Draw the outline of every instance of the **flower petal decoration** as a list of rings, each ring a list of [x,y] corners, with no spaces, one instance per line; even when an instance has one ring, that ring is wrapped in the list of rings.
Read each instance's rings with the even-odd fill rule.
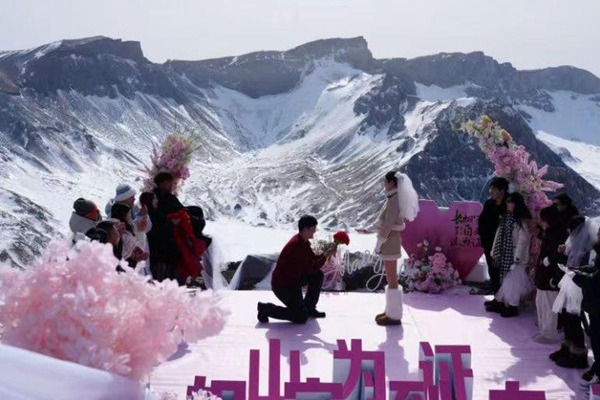
[[[154,142],[151,160],[151,167],[145,166],[146,177],[144,180],[144,191],[152,191],[154,188],[154,178],[158,173],[165,172],[171,173],[176,179],[175,186],[183,182],[190,176],[189,167],[193,154],[199,146],[196,139],[190,134],[172,133],[167,136],[159,150]]]
[[[536,217],[540,209],[551,204],[545,192],[558,189],[563,186],[555,182],[547,181],[543,179],[548,170],[548,166],[539,167],[535,161],[528,162],[531,156],[524,146],[516,144],[509,133],[501,127],[487,115],[483,115],[479,123],[471,120],[462,125],[461,130],[477,138],[479,146],[486,156],[495,166],[494,174],[507,179],[512,183],[518,186],[520,192],[524,197],[530,210]]]
[[[176,352],[181,342],[193,342],[218,333],[224,325],[227,313],[221,306],[218,298],[211,291],[199,292],[193,297],[174,281],[153,282],[129,268],[123,273],[115,272],[119,261],[113,255],[111,245],[81,241],[72,249],[67,241],[57,241],[51,243],[42,257],[22,272],[6,266],[0,270],[0,321],[3,343],[139,380],[146,380],[154,367]]]

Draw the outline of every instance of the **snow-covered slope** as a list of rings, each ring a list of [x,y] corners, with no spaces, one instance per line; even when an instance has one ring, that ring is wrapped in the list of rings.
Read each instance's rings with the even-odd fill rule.
[[[530,124],[533,130],[547,132],[564,139],[573,140],[600,146],[600,95],[584,95],[568,91],[548,92],[552,99],[552,103],[554,106],[554,111],[547,111],[529,106],[525,106],[519,107],[531,117]]]
[[[564,162],[580,174],[591,183],[600,189],[600,146],[586,143],[579,141],[573,141],[560,138],[539,130],[537,136],[562,158]]]
[[[305,72],[301,83],[288,92],[276,95],[268,95],[254,99],[245,94],[219,86],[207,91],[207,100],[219,123],[220,131],[227,133],[231,140],[250,149],[264,149],[273,144],[302,138],[306,133],[307,127],[316,132],[322,127],[335,127],[343,130],[336,135],[344,135],[343,124],[356,125],[356,117],[351,108],[357,98],[369,91],[381,76],[367,74],[346,64],[340,64],[331,59],[324,59],[315,61],[312,71]],[[335,133],[321,130],[321,134],[328,137]]]

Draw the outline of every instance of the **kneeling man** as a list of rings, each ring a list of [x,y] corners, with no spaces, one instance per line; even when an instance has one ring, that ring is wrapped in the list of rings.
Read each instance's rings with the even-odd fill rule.
[[[275,319],[286,320],[302,324],[306,322],[309,317],[318,318],[324,318],[326,313],[317,311],[316,306],[318,302],[324,275],[321,269],[327,259],[337,251],[337,244],[324,254],[319,256],[314,254],[309,241],[316,234],[317,220],[311,216],[302,216],[298,224],[299,233],[293,236],[280,253],[276,266],[273,272],[271,284],[273,292],[286,307],[277,306],[271,303],[258,303],[258,320],[264,323],[268,322],[270,317]],[[303,298],[302,286],[307,286],[306,294]]]

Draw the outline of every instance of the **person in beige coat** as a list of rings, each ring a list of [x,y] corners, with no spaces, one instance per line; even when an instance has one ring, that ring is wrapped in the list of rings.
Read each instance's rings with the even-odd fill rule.
[[[382,259],[388,285],[386,289],[386,304],[384,313],[378,314],[375,319],[376,323],[383,326],[392,325],[400,325],[403,313],[403,294],[402,289],[398,284],[397,262],[401,255],[402,241],[400,232],[405,228],[404,219],[411,221],[415,219],[419,209],[418,196],[412,185],[410,178],[406,175],[392,170],[384,176],[384,184],[387,199],[375,223],[371,228],[359,230],[360,233],[374,232],[378,235],[374,253]]]

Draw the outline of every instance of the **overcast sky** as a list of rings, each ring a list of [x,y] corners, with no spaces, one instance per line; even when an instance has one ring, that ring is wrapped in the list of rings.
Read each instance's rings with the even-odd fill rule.
[[[309,41],[323,38],[364,36],[376,58],[411,57],[442,52],[481,50],[502,62],[510,62],[520,70],[562,65],[572,65],[586,69],[600,77],[600,0],[299,0],[0,0],[0,50],[24,49],[65,38],[77,38],[100,35],[141,42],[145,56],[156,63],[170,59],[201,59],[240,54],[260,50],[285,50]]]

